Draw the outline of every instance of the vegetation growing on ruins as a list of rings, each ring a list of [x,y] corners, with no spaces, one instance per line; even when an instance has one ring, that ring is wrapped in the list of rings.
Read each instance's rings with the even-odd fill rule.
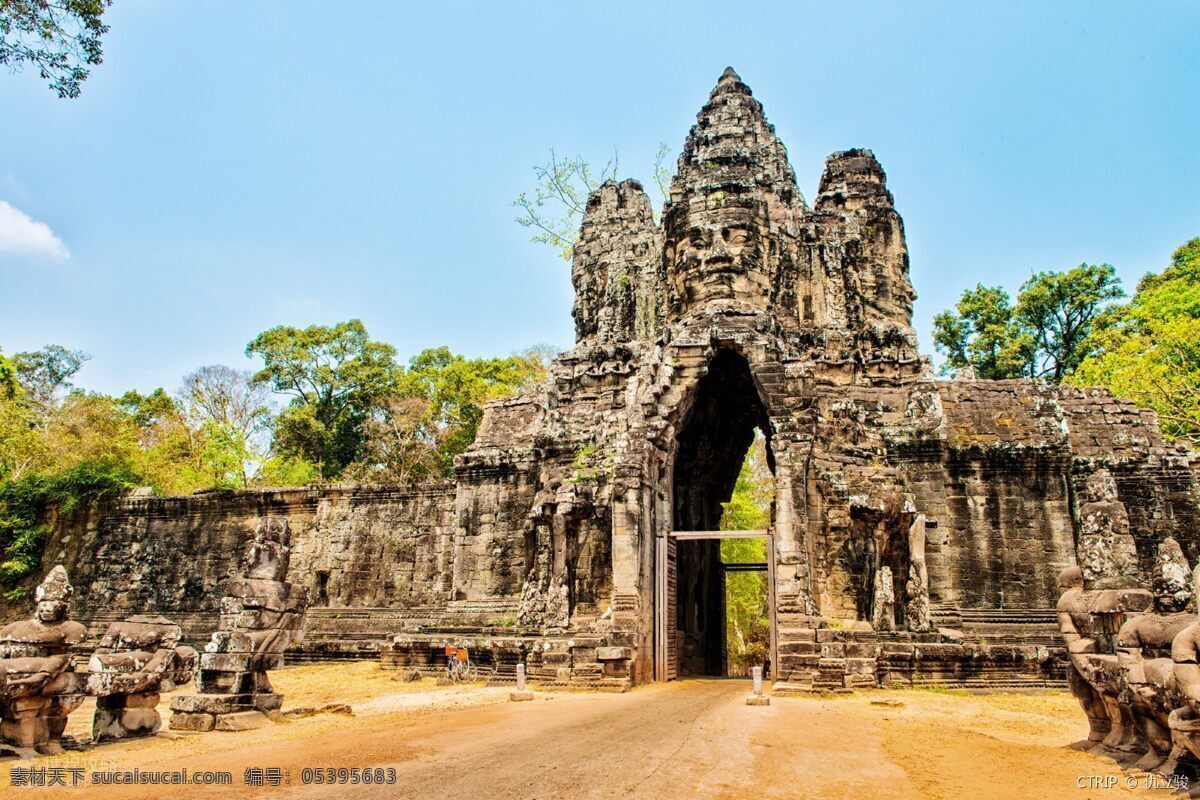
[[[128,465],[115,460],[101,460],[93,462],[82,462],[60,474],[28,473],[19,478],[0,483],[0,546],[4,549],[0,562],[0,589],[9,601],[18,601],[25,597],[28,590],[16,583],[37,569],[40,562],[42,545],[50,529],[43,523],[44,511],[52,504],[60,514],[67,515],[96,500],[120,496],[135,485],[137,476],[131,471]]]
[[[515,221],[532,231],[531,241],[553,246],[568,263],[573,257],[589,195],[606,181],[618,179],[619,158],[615,150],[612,157],[598,172],[594,172],[589,162],[578,156],[560,159],[551,148],[549,160],[533,167],[536,183],[532,194],[521,192],[512,204],[521,211]],[[653,183],[658,192],[660,207],[669,195],[671,171],[667,163],[669,148],[661,142],[656,152],[651,172]]]

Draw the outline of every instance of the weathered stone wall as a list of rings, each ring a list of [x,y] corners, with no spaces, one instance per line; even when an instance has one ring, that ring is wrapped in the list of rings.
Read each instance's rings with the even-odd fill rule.
[[[315,607],[417,607],[447,603],[449,589],[449,570],[455,530],[455,495],[453,483],[410,488],[359,486],[207,493],[181,497],[132,497],[93,508],[68,518],[52,519],[52,533],[46,544],[39,576],[56,563],[65,565],[77,590],[73,602],[77,618],[109,617],[154,611],[169,616],[214,614],[227,582],[240,574],[240,560],[260,520],[267,515],[287,517],[292,530],[292,554],[288,580],[307,586]]]
[[[952,450],[943,461],[906,463],[901,469],[916,506],[926,514],[927,558],[932,603],[965,608],[1046,608],[1054,606],[1056,575],[1074,560],[1075,544],[1067,479],[1069,464],[1053,454],[1036,453],[983,455]]]

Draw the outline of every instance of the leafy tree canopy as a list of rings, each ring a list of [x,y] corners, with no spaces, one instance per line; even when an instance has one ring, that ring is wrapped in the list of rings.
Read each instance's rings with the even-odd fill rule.
[[[395,361],[395,348],[388,344],[371,340],[364,325],[357,319],[330,326],[310,326],[306,328],[279,326],[262,333],[247,346],[246,354],[263,358],[264,367],[253,376],[252,383],[268,385],[275,391],[292,397],[291,404],[281,414],[276,424],[276,447],[281,454],[305,459],[316,465],[321,478],[334,478],[358,456],[363,440],[362,424],[379,399],[395,391],[401,371]]]
[[[80,95],[81,85],[90,74],[89,68],[102,63],[102,37],[110,29],[101,19],[113,0],[0,0],[0,65],[7,65],[14,73],[28,65],[34,66],[60,98],[75,98]]]
[[[60,345],[51,344],[37,351],[16,353],[12,360],[19,381],[34,402],[47,406],[57,401],[61,395],[72,390],[71,380],[91,357],[82,351],[68,349]]]
[[[1168,267],[1162,273],[1146,275],[1139,283],[1136,293],[1129,303],[1111,308],[1098,319],[1088,344],[1089,353],[1070,380],[1079,385],[1101,385],[1158,413],[1162,432],[1170,439],[1184,439],[1200,445],[1200,236],[1189,241],[1176,250]]]
[[[1004,288],[979,285],[964,292],[954,310],[941,312],[933,319],[935,348],[946,356],[945,371],[971,369],[981,379],[1042,378],[1058,383],[1075,371],[1094,346],[1090,338],[1098,319],[1111,302],[1124,296],[1113,266],[1082,264],[1066,272],[1039,272],[1021,286],[1015,305]]]
[[[430,476],[453,477],[453,458],[468,449],[474,440],[483,415],[483,405],[490,400],[510,395],[540,379],[545,373],[544,357],[536,351],[504,358],[469,359],[454,353],[446,346],[424,350],[410,359],[407,370],[398,377],[395,391],[380,402],[364,425],[366,448],[360,461],[351,472],[356,479],[398,482]]]
[[[11,360],[0,351],[0,398],[13,398],[18,390],[19,386],[16,369]]]

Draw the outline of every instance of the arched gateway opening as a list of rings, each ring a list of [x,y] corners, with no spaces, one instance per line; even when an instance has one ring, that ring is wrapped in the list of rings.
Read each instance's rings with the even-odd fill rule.
[[[729,644],[749,635],[748,627],[774,632],[770,623],[772,550],[769,531],[771,508],[766,508],[754,529],[721,530],[722,515],[741,477],[746,481],[747,454],[757,442],[769,472],[774,472],[768,416],[745,358],[732,349],[720,349],[713,358],[706,375],[700,380],[685,411],[675,440],[672,468],[672,531],[659,542],[657,563],[658,635],[656,663],[660,680],[692,676],[725,676],[741,664]],[[760,586],[762,595],[753,606],[761,610],[761,620],[732,619],[745,616],[745,597],[757,591]],[[762,661],[770,650],[764,646],[759,657]],[[731,635],[731,618],[737,635]]]

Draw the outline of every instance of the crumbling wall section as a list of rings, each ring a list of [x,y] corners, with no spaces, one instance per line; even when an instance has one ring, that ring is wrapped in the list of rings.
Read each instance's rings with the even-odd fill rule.
[[[215,614],[227,583],[240,574],[240,560],[260,521],[267,516],[285,517],[291,526],[293,547],[288,580],[306,586],[316,607],[412,606],[445,603],[448,596],[450,549],[455,522],[455,485],[441,483],[411,487],[349,486],[204,493],[180,497],[128,497],[69,517],[51,517],[51,533],[43,551],[43,566],[63,564],[75,578],[77,617],[87,620],[150,612],[172,615]]]

